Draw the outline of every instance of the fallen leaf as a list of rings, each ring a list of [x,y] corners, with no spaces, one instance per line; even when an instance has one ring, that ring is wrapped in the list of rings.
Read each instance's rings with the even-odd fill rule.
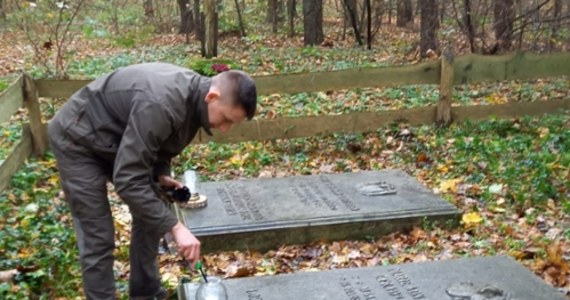
[[[497,213],[502,213],[506,212],[506,209],[501,207],[491,207],[490,210]]]
[[[478,213],[474,212],[470,212],[472,213],[467,213],[463,215],[462,220],[466,227],[472,226],[477,224],[481,222],[482,220],[481,216]]]
[[[563,251],[561,247],[559,242],[554,242],[547,247],[548,261],[550,263],[555,266],[559,269],[564,273],[567,273],[570,269],[570,267],[568,263],[563,257]]]
[[[303,250],[300,256],[303,257],[310,259],[314,259],[322,254],[322,249],[319,247],[310,247]]]
[[[350,259],[356,259],[361,257],[361,254],[359,250],[353,250],[346,256]]]
[[[245,277],[250,276],[254,274],[256,270],[255,266],[253,266],[249,264],[245,265],[237,264],[233,264],[229,266],[224,270],[225,274],[224,278],[232,278]]]
[[[348,257],[345,255],[335,255],[331,261],[332,263],[337,264],[343,264],[349,261]]]
[[[493,194],[499,194],[501,193],[503,189],[503,185],[501,184],[492,184],[489,188],[489,192]]]
[[[457,186],[461,181],[460,177],[455,179],[451,179],[441,182],[440,187],[440,191],[445,193],[447,192],[456,193],[457,191]]]
[[[324,164],[319,167],[319,171],[322,173],[333,173],[334,171],[335,166],[331,164]]]
[[[450,171],[449,170],[448,166],[441,164],[437,166],[437,170],[442,173],[446,173]]]
[[[258,176],[258,178],[271,178],[272,176],[272,172],[268,170],[264,170],[260,171],[260,172]]]
[[[509,250],[508,253],[508,255],[518,260],[525,259],[529,257],[529,253],[527,252],[516,250]]]
[[[410,234],[413,238],[418,239],[423,239],[427,238],[427,234],[425,231],[418,227],[415,227]]]

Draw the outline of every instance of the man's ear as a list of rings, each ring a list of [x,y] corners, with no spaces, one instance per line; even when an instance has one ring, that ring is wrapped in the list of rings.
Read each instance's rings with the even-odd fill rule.
[[[206,94],[205,101],[206,103],[210,103],[218,99],[220,95],[218,91],[214,90],[210,90],[207,95]]]

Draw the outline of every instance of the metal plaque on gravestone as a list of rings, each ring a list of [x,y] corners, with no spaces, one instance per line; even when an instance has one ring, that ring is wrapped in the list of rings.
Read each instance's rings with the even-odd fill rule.
[[[355,268],[266,276],[232,279],[224,280],[229,300],[274,300],[305,299],[316,300],[320,299],[333,300],[482,300],[566,300],[562,294],[511,258],[501,256],[499,257],[480,257],[376,267]],[[193,300],[197,287],[197,283],[189,283],[179,287],[179,300]]]
[[[383,170],[352,173],[253,179],[200,183],[200,193],[208,198],[208,206],[197,209],[178,209],[178,216],[201,241],[204,252],[223,250],[248,249],[264,250],[276,247],[283,244],[304,243],[322,240],[354,239],[379,236],[420,224],[425,221],[457,221],[458,211],[455,207],[434,194],[415,179],[401,170]]]

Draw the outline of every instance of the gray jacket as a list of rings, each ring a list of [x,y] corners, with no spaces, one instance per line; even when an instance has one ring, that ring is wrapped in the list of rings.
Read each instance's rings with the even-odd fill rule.
[[[172,158],[180,153],[192,140],[201,127],[211,136],[208,119],[207,106],[204,100],[210,86],[211,80],[188,69],[164,63],[146,63],[126,67],[97,79],[75,93],[54,118],[63,128],[67,137],[88,149],[112,168],[112,180],[119,196],[129,205],[131,212],[161,233],[166,233],[178,222],[175,216],[158,196],[153,186],[158,175],[170,175],[170,163]]]

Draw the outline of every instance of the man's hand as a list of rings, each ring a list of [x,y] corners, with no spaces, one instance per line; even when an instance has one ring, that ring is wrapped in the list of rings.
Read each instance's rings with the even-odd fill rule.
[[[187,227],[179,222],[172,228],[171,232],[177,245],[179,254],[191,263],[192,269],[200,257],[200,242],[190,231]]]
[[[161,187],[172,188],[181,188],[184,186],[181,182],[177,181],[171,177],[167,175],[159,175],[158,178],[159,184]]]

